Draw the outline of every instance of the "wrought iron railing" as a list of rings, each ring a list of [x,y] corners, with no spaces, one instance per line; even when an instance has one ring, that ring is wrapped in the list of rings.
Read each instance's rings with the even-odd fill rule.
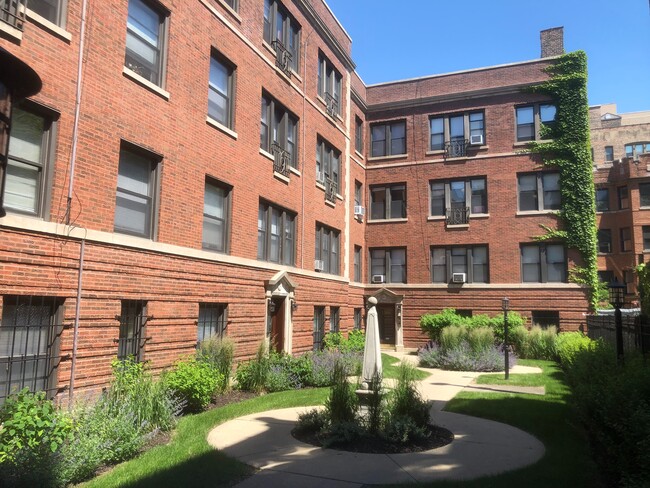
[[[470,207],[457,207],[455,208],[448,208],[446,211],[446,225],[460,225],[469,224]]]
[[[21,31],[23,30],[25,18],[25,13],[27,6],[27,0],[0,0],[0,20]]]
[[[332,94],[326,92],[325,95],[326,109],[327,113],[329,116],[334,118],[338,112],[338,102]]]
[[[622,315],[622,329],[623,347],[625,352],[630,352],[636,350],[645,354],[650,354],[650,323],[646,319],[639,316],[634,316]],[[587,315],[588,336],[593,340],[601,339],[613,345],[616,345],[616,334],[615,319],[614,315]]]
[[[271,146],[271,151],[274,156],[274,163],[273,165],[274,171],[284,176],[289,177],[290,171],[290,154],[282,148],[279,144],[274,142]]]
[[[334,203],[336,202],[337,188],[337,182],[329,178],[327,178],[325,182],[325,200]]]
[[[287,76],[291,77],[292,68],[291,63],[292,59],[292,55],[286,48],[279,40],[272,41],[272,46],[276,53],[276,66],[280,68]]]
[[[444,158],[455,158],[464,157],[467,155],[468,141],[467,139],[461,139],[459,140],[453,140],[445,142],[445,149]]]

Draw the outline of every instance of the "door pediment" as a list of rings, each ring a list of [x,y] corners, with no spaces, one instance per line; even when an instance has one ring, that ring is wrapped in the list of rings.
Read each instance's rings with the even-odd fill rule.
[[[276,296],[280,297],[285,296],[293,296],[293,293],[297,286],[290,278],[286,271],[280,271],[269,280],[265,280],[265,289],[267,296]]]
[[[397,294],[386,288],[382,288],[371,296],[377,299],[378,304],[386,303],[390,304],[391,303],[395,304],[403,302],[403,295]]]

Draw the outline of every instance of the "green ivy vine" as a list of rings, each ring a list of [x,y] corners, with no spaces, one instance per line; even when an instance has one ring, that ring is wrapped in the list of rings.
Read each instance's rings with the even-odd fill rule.
[[[578,249],[582,258],[582,266],[573,268],[570,272],[571,280],[588,286],[590,291],[590,304],[593,311],[597,308],[599,284],[597,272],[597,233],[595,213],[595,202],[590,140],[587,89],[587,59],[584,51],[576,51],[561,56],[545,70],[551,76],[548,80],[530,89],[532,93],[542,93],[554,99],[556,110],[555,123],[551,126],[543,126],[541,130],[541,139],[550,139],[546,142],[532,142],[529,148],[532,152],[540,155],[544,165],[553,166],[559,169],[562,205],[557,214],[562,224],[561,231],[542,225],[546,233],[537,240],[562,239],[569,248]]]

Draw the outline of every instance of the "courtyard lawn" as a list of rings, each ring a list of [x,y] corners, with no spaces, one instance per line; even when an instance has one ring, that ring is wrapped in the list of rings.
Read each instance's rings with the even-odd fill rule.
[[[382,366],[383,378],[396,379],[398,374],[399,359],[393,356],[383,353],[381,354],[382,360]],[[424,371],[420,370],[416,370],[416,380],[422,380],[428,377],[431,373]]]

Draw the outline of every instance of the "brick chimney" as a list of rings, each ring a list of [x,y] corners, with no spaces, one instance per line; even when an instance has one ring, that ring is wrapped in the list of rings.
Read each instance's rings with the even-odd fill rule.
[[[540,31],[541,51],[541,58],[557,56],[564,54],[563,37],[563,26],[557,27]]]

